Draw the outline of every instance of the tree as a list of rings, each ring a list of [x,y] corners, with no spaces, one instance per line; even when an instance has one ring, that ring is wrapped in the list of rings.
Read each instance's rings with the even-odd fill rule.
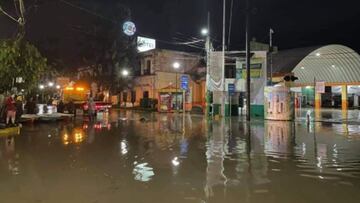
[[[137,60],[136,38],[127,36],[122,31],[122,26],[124,22],[130,18],[130,10],[121,4],[116,4],[111,7],[105,7],[95,2],[93,8],[94,12],[103,14],[101,18],[95,18],[90,27],[82,27],[74,28],[82,33],[79,46],[81,50],[81,54],[85,63],[90,64],[95,70],[97,77],[93,78],[95,82],[114,93],[118,93],[124,88],[127,81],[125,81],[120,72],[124,69],[128,69],[130,72],[135,73],[138,67]]]
[[[47,65],[47,59],[42,56],[39,52],[36,47],[25,41],[20,39],[14,40],[6,40],[0,41],[0,87],[4,91],[8,91],[15,87],[26,89],[30,89],[36,87],[45,71],[49,69]],[[16,84],[16,78],[22,78],[22,82],[20,84]]]

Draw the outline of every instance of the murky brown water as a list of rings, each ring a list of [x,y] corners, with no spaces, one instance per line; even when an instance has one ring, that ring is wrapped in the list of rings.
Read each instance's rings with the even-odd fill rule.
[[[208,122],[200,116],[161,114],[113,112],[109,115],[99,115],[98,123],[88,123],[79,119],[75,122],[39,124],[23,127],[21,135],[0,139],[0,202],[65,202],[69,203],[148,202],[294,202],[358,202],[360,198],[360,127],[340,124],[318,123],[308,126],[302,123],[272,122],[254,122],[249,125],[236,120]]]

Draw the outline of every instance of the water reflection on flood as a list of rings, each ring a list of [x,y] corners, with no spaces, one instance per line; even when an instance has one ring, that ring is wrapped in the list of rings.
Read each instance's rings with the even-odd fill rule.
[[[58,199],[70,202],[119,202],[119,197],[126,202],[282,202],[353,202],[360,197],[358,191],[360,187],[360,130],[357,126],[338,124],[313,123],[309,125],[299,122],[256,121],[249,124],[235,119],[231,120],[209,121],[200,116],[193,116],[185,114],[169,114],[120,112],[116,111],[109,114],[101,114],[92,122],[80,119],[69,123],[50,123],[24,127],[20,136],[1,138],[0,171],[0,193],[6,202],[38,201],[49,202],[62,202]],[[75,195],[65,195],[75,191]],[[32,188],[30,193],[26,188]]]

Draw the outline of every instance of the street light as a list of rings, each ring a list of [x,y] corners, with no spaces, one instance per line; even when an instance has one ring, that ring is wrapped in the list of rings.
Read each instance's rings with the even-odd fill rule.
[[[201,33],[203,36],[207,36],[209,31],[208,30],[207,28],[203,28],[201,31]]]
[[[180,67],[180,63],[178,62],[174,62],[173,65],[174,70],[175,69],[179,69]]]
[[[41,85],[43,84],[39,85],[39,89],[41,90],[41,101],[45,100],[44,99],[44,91],[43,91],[45,87],[45,85]]]
[[[179,110],[178,105],[178,71],[177,71],[180,67],[181,66],[179,62],[174,62],[173,65],[174,70],[175,68],[176,80],[176,85],[175,92],[176,90],[175,95],[175,102],[177,112]]]
[[[60,85],[56,85],[56,89],[60,89],[62,87]]]
[[[121,74],[125,79],[128,75],[129,77],[129,71],[125,69],[124,68],[121,72]],[[126,100],[125,103],[124,107],[126,108]],[[122,98],[121,99],[121,94],[120,97],[120,102]],[[121,106],[121,103],[120,104]]]
[[[123,75],[121,76],[127,77],[129,75],[129,71],[125,69],[123,70],[122,70],[121,74]]]

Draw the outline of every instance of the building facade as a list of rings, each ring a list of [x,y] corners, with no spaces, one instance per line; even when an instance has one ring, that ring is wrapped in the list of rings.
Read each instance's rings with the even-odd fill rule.
[[[140,74],[134,78],[132,89],[122,93],[123,105],[130,101],[136,106],[148,107],[155,102],[158,111],[169,112],[176,110],[185,110],[190,111],[195,104],[201,106],[205,104],[205,79],[198,78],[198,70],[202,69],[200,65],[201,56],[194,54],[176,51],[161,49],[156,49],[147,52],[141,53],[140,62],[141,69]],[[179,68],[174,68],[174,63],[178,64]]]

